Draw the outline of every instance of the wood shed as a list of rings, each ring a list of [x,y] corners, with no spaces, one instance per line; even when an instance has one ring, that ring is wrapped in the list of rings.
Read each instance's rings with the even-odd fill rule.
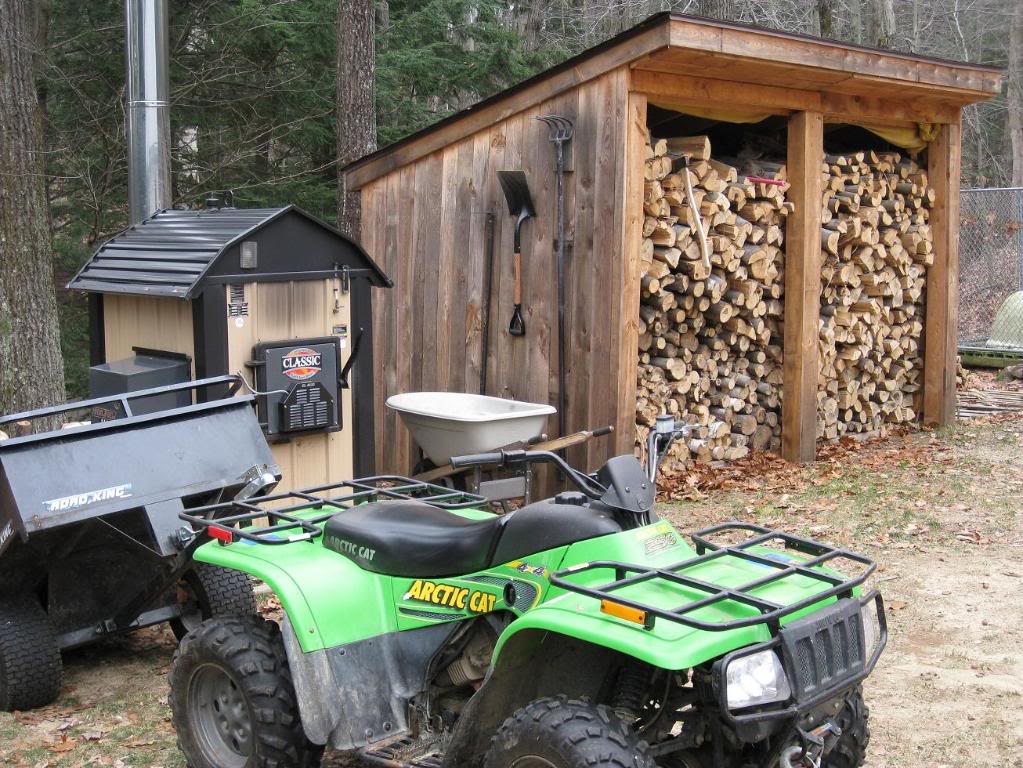
[[[999,93],[1003,76],[993,69],[685,16],[662,14],[562,64],[354,163],[346,169],[349,187],[362,191],[362,243],[396,284],[374,303],[377,467],[405,472],[416,460],[409,436],[383,402],[391,394],[415,390],[478,391],[485,373],[486,394],[556,404],[559,366],[565,366],[567,431],[614,424],[617,437],[580,447],[571,459],[592,467],[612,452],[630,451],[643,427],[636,401],[649,395],[651,371],[664,384],[671,411],[701,427],[718,418],[729,428],[742,414],[777,424],[775,446],[790,460],[812,460],[819,437],[834,436],[833,424],[864,431],[894,415],[940,425],[954,418],[961,109]],[[566,356],[557,360],[555,152],[539,115],[558,114],[575,122],[566,172]],[[514,220],[508,213],[496,172],[525,170],[537,215],[522,227],[524,338],[507,333],[513,298],[512,247]],[[715,254],[711,272],[694,275],[691,219],[677,189],[679,173],[691,173]],[[700,167],[680,168],[676,138],[698,136],[770,173],[717,169],[696,142],[682,143]],[[749,251],[757,203],[771,203],[784,220],[760,226],[764,246]],[[691,409],[675,375],[681,370],[705,388],[702,402]],[[726,294],[750,311],[744,318],[707,318]],[[774,258],[768,277],[747,263],[763,250]],[[748,334],[740,359],[720,347]],[[659,348],[685,357],[685,364],[664,363]],[[488,255],[496,254],[488,300]],[[489,325],[489,354],[483,359],[483,330]],[[781,161],[756,165],[761,154]]]

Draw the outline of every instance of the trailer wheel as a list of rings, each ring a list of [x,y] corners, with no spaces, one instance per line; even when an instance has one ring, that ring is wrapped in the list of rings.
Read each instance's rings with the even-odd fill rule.
[[[313,744],[305,737],[280,629],[275,623],[256,617],[211,618],[185,637],[174,656],[169,676],[171,690],[169,699],[179,747],[191,768],[314,768],[319,765],[324,748]]]
[[[559,696],[537,700],[520,709],[503,723],[493,738],[484,762],[486,768],[657,768],[644,742],[608,707]]]
[[[27,710],[46,705],[56,699],[60,692],[62,675],[61,659],[54,629],[45,611],[35,600],[29,598],[0,600],[0,711]]]
[[[201,625],[203,621],[215,617],[238,616],[257,616],[257,609],[251,583],[246,573],[204,563],[195,563],[178,584],[176,598],[182,612],[180,616],[170,621],[171,630],[179,641],[189,632]]]

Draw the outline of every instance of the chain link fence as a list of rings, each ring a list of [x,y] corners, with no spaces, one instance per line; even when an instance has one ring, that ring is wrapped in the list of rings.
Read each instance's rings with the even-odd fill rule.
[[[1023,292],[1006,302],[1009,297],[1023,290],[1023,188],[987,188],[983,189],[963,189],[961,193],[960,254],[960,296],[958,342],[961,347],[1009,348],[1016,347],[1023,348]]]

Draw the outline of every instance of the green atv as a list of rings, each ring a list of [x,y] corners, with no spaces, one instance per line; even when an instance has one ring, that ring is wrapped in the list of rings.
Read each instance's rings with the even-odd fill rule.
[[[664,419],[651,443],[647,472],[632,455],[613,458],[593,476],[579,472],[551,452],[509,451],[455,458],[460,467],[546,462],[557,466],[576,489],[498,517],[483,497],[398,477],[378,477],[190,511],[182,516],[199,533],[183,556],[250,574],[268,584],[284,608],[282,624],[250,617],[208,619],[184,638],[172,664],[170,699],[179,745],[192,768],[295,768],[318,765],[324,748],[357,752],[357,760],[393,767],[574,768],[605,766],[640,768],[851,767],[862,765],[869,735],[860,683],[873,669],[888,638],[880,595],[860,588],[875,566],[865,556],[754,525],[728,523],[692,534],[692,544],[653,511],[658,458],[686,428]]]

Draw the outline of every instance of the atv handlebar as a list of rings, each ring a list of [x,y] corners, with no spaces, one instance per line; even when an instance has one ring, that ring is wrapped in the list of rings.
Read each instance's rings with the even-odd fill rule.
[[[481,466],[503,466],[505,462],[505,451],[497,451],[488,453],[470,454],[450,457],[449,463],[452,467],[458,469]]]

